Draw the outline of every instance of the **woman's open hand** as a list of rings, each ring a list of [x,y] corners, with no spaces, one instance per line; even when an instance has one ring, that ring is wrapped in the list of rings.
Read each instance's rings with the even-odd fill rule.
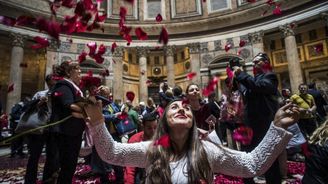
[[[89,100],[94,103],[76,103],[71,105],[72,113],[73,116],[77,118],[83,118],[90,126],[94,126],[100,124],[104,122],[104,118],[102,112],[102,104],[101,100],[97,101],[96,100],[94,97],[90,97]]]
[[[286,129],[291,125],[295,123],[298,121],[300,113],[300,111],[298,107],[295,104],[289,103],[279,109],[278,110],[275,115],[274,121],[274,125]]]

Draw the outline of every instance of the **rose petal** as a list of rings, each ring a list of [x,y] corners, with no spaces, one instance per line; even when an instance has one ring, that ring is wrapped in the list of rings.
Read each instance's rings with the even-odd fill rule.
[[[86,58],[87,54],[84,50],[78,57],[78,59],[79,63],[83,62]]]
[[[135,95],[132,91],[128,91],[126,94],[126,98],[130,101],[132,102],[134,100],[135,96]]]
[[[192,80],[197,74],[196,72],[191,72],[187,74],[187,78],[188,80]]]
[[[161,22],[163,19],[161,15],[162,14],[158,14],[156,17],[156,22]]]
[[[239,47],[241,47],[245,46],[246,42],[245,40],[240,40]]]
[[[89,56],[92,57],[94,56],[97,48],[97,46],[96,42],[91,42],[87,44],[87,46],[89,49]]]
[[[171,147],[170,146],[170,138],[168,134],[166,134],[162,136],[158,139],[154,141],[154,146],[161,146],[165,148]]]
[[[9,85],[8,84],[7,93],[13,92],[11,91],[14,91],[14,83],[13,83]]]
[[[225,51],[227,52],[231,49],[232,45],[230,44],[226,44],[225,47]]]
[[[275,7],[274,11],[273,9],[273,14],[276,15],[281,15],[282,14],[281,10],[281,6],[280,8],[281,4],[277,4]]]
[[[135,33],[138,39],[141,40],[147,40],[148,38],[148,37],[147,33],[143,31],[143,30],[139,27],[135,29]]]
[[[159,36],[159,43],[163,43],[165,46],[168,42],[169,38],[168,39],[168,34],[167,30],[163,27]]]
[[[116,42],[114,42],[113,44],[112,42],[111,51],[113,53],[114,53],[117,46]]]

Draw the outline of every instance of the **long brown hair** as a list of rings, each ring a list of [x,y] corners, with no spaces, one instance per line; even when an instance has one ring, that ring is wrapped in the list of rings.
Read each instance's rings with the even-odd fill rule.
[[[180,158],[186,155],[187,161],[188,179],[188,183],[200,183],[201,180],[211,183],[213,179],[213,173],[210,166],[206,153],[200,139],[199,138],[197,129],[195,119],[193,118],[192,126],[189,132],[189,136],[185,145],[184,151],[186,153],[182,155],[175,155],[175,151],[173,145],[171,144],[175,144],[170,139],[171,146],[165,148],[161,146],[152,146],[152,144],[148,150],[147,155],[148,166],[146,172],[146,180],[150,183],[166,183],[171,184],[171,171],[169,163],[171,157]],[[153,138],[153,141],[158,139],[166,134],[170,134],[170,127],[168,126],[167,117],[166,117],[169,106],[173,101],[171,101],[167,106],[161,120],[158,125],[157,129]]]
[[[316,144],[322,146],[324,146],[324,144],[328,143],[328,121],[327,119],[324,123],[315,130],[309,140],[309,143],[312,144]]]

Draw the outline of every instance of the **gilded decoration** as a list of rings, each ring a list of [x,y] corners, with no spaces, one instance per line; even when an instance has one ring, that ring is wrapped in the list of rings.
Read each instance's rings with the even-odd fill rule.
[[[286,50],[276,50],[278,51],[274,51],[272,52],[273,62],[274,66],[280,66],[287,65],[288,63],[287,59]],[[300,62],[306,61],[305,60],[304,55],[304,51],[302,46],[298,46],[297,49],[298,54]]]
[[[325,40],[321,40],[319,41],[304,45],[306,52],[306,59],[309,60],[313,60],[321,58],[326,57],[328,56],[327,49],[327,42]]]

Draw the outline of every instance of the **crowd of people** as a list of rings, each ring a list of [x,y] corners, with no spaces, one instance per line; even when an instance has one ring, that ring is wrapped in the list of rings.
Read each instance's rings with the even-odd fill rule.
[[[200,85],[193,83],[189,84],[184,93],[180,86],[169,86],[165,81],[159,85],[159,104],[155,104],[154,100],[150,97],[145,101],[133,106],[134,93],[129,91],[126,102],[122,103],[122,99],[112,99],[110,87],[96,84],[86,92],[80,88],[81,70],[78,63],[66,61],[55,67],[53,73],[46,76],[47,90],[36,93],[30,101],[26,99],[13,107],[9,118],[13,135],[19,134],[17,126],[23,122],[41,121],[47,124],[64,120],[59,124],[14,140],[11,147],[11,157],[24,157],[23,148],[23,138],[27,140],[29,154],[25,178],[25,184],[36,183],[39,159],[45,145],[46,149],[46,159],[43,174],[43,183],[55,183],[64,184],[72,182],[83,140],[91,149],[90,155],[85,156],[85,162],[90,165],[91,171],[80,177],[99,176],[102,184],[111,183],[108,174],[115,174],[115,183],[127,183],[131,184],[148,183],[211,183],[215,173],[243,177],[244,183],[255,183],[253,177],[264,174],[267,184],[280,184],[285,176],[286,159],[305,162],[306,166],[303,183],[328,183],[328,124],[326,111],[327,103],[314,84],[299,84],[299,93],[292,94],[289,89],[278,90],[278,78],[271,68],[269,57],[264,53],[258,53],[253,60],[253,76],[246,72],[237,60],[230,61],[227,69],[228,77],[225,81],[226,87],[220,100],[215,93],[209,94],[207,101],[202,98]]]

